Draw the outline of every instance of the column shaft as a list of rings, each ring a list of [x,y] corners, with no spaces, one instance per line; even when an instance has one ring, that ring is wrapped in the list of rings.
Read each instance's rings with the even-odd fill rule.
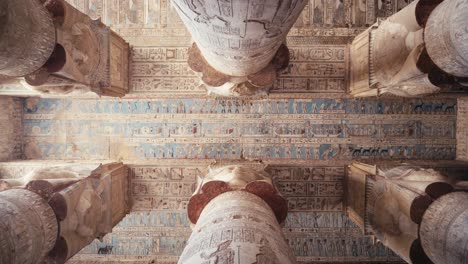
[[[40,263],[53,247],[56,241],[58,232],[58,225],[56,217],[53,210],[42,197],[30,191],[22,189],[13,189],[0,192],[0,263],[17,264],[36,263]]]
[[[278,0],[260,1],[244,1],[240,0],[218,1],[214,0],[200,1],[191,1],[173,0],[173,4],[178,12],[204,57],[213,68],[222,73],[233,76],[246,76],[258,72],[267,66],[284,40],[287,34],[308,1],[302,0],[292,0],[282,1]]]
[[[266,202],[257,196],[245,191],[231,191],[219,195],[211,201],[204,209],[180,258],[179,263],[183,264],[210,263],[275,263],[280,264],[295,263],[295,258],[284,237],[274,214]]]
[[[191,33],[195,43],[189,50],[188,63],[192,70],[201,74],[201,79],[206,85],[208,92],[226,96],[266,94],[276,80],[279,71],[286,68],[289,63],[289,51],[284,43],[288,33],[308,1],[304,0],[279,0],[257,1],[230,0],[224,1],[211,0],[203,1],[193,1],[171,0],[185,25]]]
[[[468,193],[464,192],[454,192],[445,195],[438,199],[428,208],[423,217],[419,232],[422,246],[425,252],[432,261],[436,264],[443,264],[447,263],[454,264],[458,264],[467,263],[468,257]]]
[[[425,31],[425,41],[427,50],[432,60],[444,71],[455,76],[462,77],[468,77],[468,32],[467,28],[468,20],[468,0],[452,0],[448,1],[444,1],[436,7],[429,17]]]
[[[40,1],[22,0],[16,0],[12,1],[6,0],[0,1],[0,75],[13,76],[23,76],[32,73],[44,65],[52,53],[55,46],[56,37],[55,28],[51,17],[47,11],[40,3]]]

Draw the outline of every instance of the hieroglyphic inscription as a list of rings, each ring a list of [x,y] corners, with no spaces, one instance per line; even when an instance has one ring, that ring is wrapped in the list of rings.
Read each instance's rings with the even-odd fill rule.
[[[78,8],[94,18],[99,17],[121,36],[135,46],[132,57],[133,75],[131,81],[131,93],[163,94],[186,93],[202,94],[206,91],[198,78],[187,67],[185,50],[190,44],[190,36],[169,0],[152,0],[148,1],[124,0],[68,0]],[[283,73],[274,86],[271,93],[302,93],[331,92],[344,93],[347,85],[345,81],[347,71],[345,54],[346,46],[354,36],[376,21],[377,17],[386,16],[395,12],[411,1],[390,0],[386,1],[362,0],[331,1],[311,0],[288,35],[287,42],[291,52],[292,61],[290,67]],[[251,4],[250,18],[255,19],[262,11],[262,3]],[[142,49],[150,55],[169,52],[155,61],[149,57],[143,58],[139,56]],[[213,25],[213,31],[237,33],[233,28],[227,28],[221,24]],[[219,7],[228,18],[232,12],[229,2],[222,2]],[[327,57],[329,53],[339,54],[340,56]],[[248,47],[253,48],[251,42]]]
[[[42,99],[24,109],[24,141],[25,154],[28,159],[123,159],[127,160],[186,159],[237,159],[241,157],[268,160],[349,160],[353,158],[382,159],[454,159],[455,152],[456,101],[435,99],[402,101],[389,99],[379,101],[342,99],[329,99],[249,100],[224,98],[207,100],[191,99],[137,100],[74,100]]]
[[[144,46],[157,44],[179,46],[188,46],[190,43],[190,35],[184,27],[177,14],[171,5],[169,0],[71,0],[67,0],[73,5],[81,11],[89,15],[95,19],[100,18],[104,23],[108,25],[121,36],[133,45],[140,45]]]
[[[271,92],[275,93],[296,92],[335,92],[344,93],[346,89],[346,80],[347,69],[345,61],[347,57],[347,50],[345,45],[341,46],[333,45],[299,45],[289,44],[290,56],[290,63],[287,68],[280,75]]]
[[[457,135],[457,147],[456,145],[457,153],[457,159],[460,160],[468,161],[468,99],[464,98],[459,98],[458,101],[457,125],[456,131]]]
[[[84,249],[72,260],[81,263],[92,260],[98,263],[108,260],[127,260],[136,262],[141,260],[156,259],[158,263],[176,263],[179,255],[182,251],[191,232],[190,226],[185,207],[178,203],[160,203],[157,199],[166,201],[170,198],[179,197],[183,199],[191,197],[182,189],[188,184],[195,184],[195,179],[205,174],[205,167],[189,165],[181,166],[164,166],[130,165],[131,185],[133,195],[135,199],[133,212],[126,217],[114,230],[112,234],[107,235],[102,242],[96,241]],[[368,261],[399,261],[398,257],[380,244],[374,245],[372,240],[366,236],[362,236],[359,228],[350,221],[338,207],[333,210],[323,210],[321,206],[330,207],[334,204],[325,200],[315,199],[310,201],[310,209],[291,208],[282,231],[285,233],[287,243],[292,247],[293,251],[301,262],[320,261],[349,261],[353,262]],[[341,199],[342,187],[344,176],[344,166],[329,166],[299,167],[269,165],[267,171],[271,174],[275,184],[291,205],[299,195],[307,197],[304,193],[298,195],[294,190],[310,190],[308,197],[333,197]],[[154,186],[162,186],[156,195],[149,195],[145,192]],[[154,202],[142,202],[139,198],[152,197]],[[173,184],[180,183],[179,187]]]
[[[185,94],[190,93],[195,93],[204,94],[205,90],[199,78],[187,65],[187,48],[171,47],[135,47],[132,51],[132,56],[131,89],[133,93],[169,93],[167,94],[181,93]]]
[[[134,205],[133,210],[179,210],[185,214],[186,206],[195,189],[196,178],[202,176],[203,168],[191,167],[139,167],[137,166],[130,169],[131,183],[131,190],[134,201]]]
[[[343,211],[342,199],[343,195],[343,187],[344,167],[338,167],[304,168],[277,167],[266,170],[272,175],[275,185],[282,194],[287,197],[289,212],[300,211]]]
[[[315,46],[301,46],[290,46],[291,62],[287,69],[281,73],[280,77],[271,91],[275,93],[294,92],[335,92],[344,93],[346,86],[345,82],[347,69],[346,64],[347,53],[346,46],[329,45]],[[152,47],[137,47],[133,49],[132,62],[132,74],[131,87],[133,93],[204,93],[204,87],[201,83],[198,76],[194,72],[190,70],[186,62],[186,48]]]
[[[88,14],[93,18],[100,18],[105,24],[109,25],[117,32],[133,44],[144,46],[156,43],[164,43],[176,46],[188,46],[190,37],[176,12],[172,7],[169,0],[151,0],[147,1],[127,0],[67,0],[81,11]],[[359,33],[355,29],[362,29],[376,22],[377,17],[386,17],[400,10],[412,1],[400,0],[377,1],[371,0],[332,0],[328,1],[322,0],[309,0],[308,4],[304,9],[289,35],[294,36],[314,35],[319,36],[330,36],[334,35],[353,36]],[[231,13],[228,2],[222,2],[221,7],[225,16],[229,17]],[[251,5],[251,18],[256,18],[256,13],[261,12],[261,5]],[[216,24],[214,30],[227,30]]]
[[[7,161],[21,158],[22,154],[22,110],[23,100],[19,98],[8,97],[4,96],[0,96],[0,105],[2,106],[0,109],[0,120],[2,124],[0,127],[0,161]]]

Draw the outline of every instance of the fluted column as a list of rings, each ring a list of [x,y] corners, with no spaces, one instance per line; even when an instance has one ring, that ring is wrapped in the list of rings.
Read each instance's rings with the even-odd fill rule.
[[[198,187],[189,202],[188,209],[188,215],[192,225],[193,232],[179,260],[180,264],[216,263],[296,263],[292,250],[286,242],[279,224],[285,220],[287,212],[286,200],[279,194],[272,184],[269,175],[264,172],[262,168],[255,168],[240,166],[221,166],[210,170],[207,176],[200,180]]]
[[[462,79],[468,76],[468,34],[464,28],[468,20],[466,14],[468,10],[468,0],[440,1],[432,1],[416,0],[400,11],[382,22],[377,23],[355,38],[351,46],[351,77],[350,88],[351,94],[357,97],[378,96],[387,93],[405,97],[412,97],[435,93],[455,88],[459,89],[466,86],[466,80]]]
[[[6,191],[0,192],[0,263],[17,264],[40,263],[48,253],[54,247],[58,234],[58,223],[54,211],[44,199],[36,193],[22,189],[12,189]]]
[[[215,93],[234,94],[247,93],[235,88],[236,85],[243,84],[252,92],[271,85],[276,78],[276,71],[288,65],[289,58],[288,49],[284,46],[280,49],[289,31],[308,1],[304,0],[294,0],[246,1],[238,0],[218,1],[214,0],[200,1],[171,0],[185,25],[190,32],[196,44],[190,49],[189,64],[195,71],[203,75],[202,79]]]

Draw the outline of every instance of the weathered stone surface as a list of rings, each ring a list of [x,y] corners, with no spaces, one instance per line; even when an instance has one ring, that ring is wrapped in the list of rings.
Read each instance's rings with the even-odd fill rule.
[[[459,105],[457,115],[457,125],[456,130],[457,136],[457,159],[459,160],[468,161],[468,98],[459,98],[458,101]]]
[[[295,258],[283,235],[280,227],[271,209],[260,197],[245,191],[232,191],[221,194],[209,202],[203,211],[186,246],[179,259],[179,263],[203,263],[207,261],[213,261],[231,263],[236,261],[240,263],[296,263]]]
[[[466,15],[468,11],[468,0],[454,0],[452,1],[444,1],[436,7],[429,17],[424,33],[425,42],[429,55],[435,63],[444,71],[459,77],[468,77],[468,33],[466,29],[468,22],[468,16]]]
[[[371,236],[364,235],[343,214],[343,164],[354,157],[369,160],[412,159],[452,159],[455,148],[455,100],[438,97],[404,101],[400,99],[366,100],[352,100],[343,95],[346,88],[349,58],[346,43],[366,27],[374,23],[376,18],[389,15],[406,5],[406,1],[379,1],[343,2],[311,0],[290,32],[287,40],[291,55],[291,62],[272,89],[270,98],[205,99],[206,88],[186,63],[190,37],[169,1],[103,0],[72,0],[73,4],[81,11],[102,19],[128,41],[136,45],[132,50],[131,84],[133,94],[124,100],[41,100],[34,106],[27,105],[25,112],[26,142],[29,157],[75,160],[121,159],[132,164],[132,192],[135,204],[134,211],[110,234],[101,241],[95,241],[72,260],[76,263],[110,263],[120,261],[142,263],[154,260],[158,263],[175,263],[191,231],[185,208],[195,185],[195,177],[207,175],[202,169],[216,159],[255,159],[276,166],[269,171],[279,184],[278,188],[287,199],[290,210],[283,230],[299,262],[322,262],[335,263],[396,262],[400,259],[380,243],[375,244]],[[11,89],[2,85],[0,89]]]
[[[375,24],[355,38],[351,46],[350,91],[352,95],[358,97],[379,96],[385,94],[391,94],[404,97],[415,97],[435,93],[446,87],[448,83],[452,84],[456,82],[448,77],[449,80],[441,80],[440,75],[444,75],[427,54],[424,43],[423,34],[424,18],[435,4],[428,4],[424,1],[414,1],[402,10],[383,21]]]
[[[409,165],[392,167],[383,163],[383,169],[378,165],[373,165],[356,162],[349,166],[346,182],[347,186],[346,195],[347,213],[362,229],[364,233],[375,235],[377,239],[390,248],[407,262],[412,263],[427,263],[428,258],[434,259],[426,249],[425,243],[418,234],[423,227],[425,219],[430,213],[428,208],[432,208],[434,200],[441,200],[452,192],[458,180],[456,176],[448,177],[441,172],[432,169]],[[440,229],[450,228],[442,222],[435,225],[442,225]],[[452,263],[443,260],[434,263]],[[441,257],[442,252],[433,253]],[[438,237],[446,237],[445,235],[437,234]]]
[[[422,246],[424,250],[431,260],[436,264],[451,263],[458,264],[465,263],[467,258],[468,232],[467,224],[468,220],[468,205],[466,201],[468,200],[468,193],[464,192],[454,192],[443,196],[436,200],[428,209],[425,213],[423,219],[419,232]]]
[[[282,223],[286,218],[288,209],[286,201],[275,188],[272,183],[271,178],[262,168],[258,168],[234,165],[228,166],[218,166],[210,169],[210,172],[202,179],[198,183],[197,188],[188,205],[188,215],[191,222],[196,224],[205,207],[212,200],[222,193],[238,190],[242,190],[254,194],[263,199],[274,213],[279,223]]]
[[[54,246],[58,233],[58,224],[54,213],[52,209],[42,197],[30,191],[21,189],[13,189],[0,192],[0,262],[12,264],[28,263],[40,263]]]
[[[4,66],[0,65],[0,74],[19,77],[24,86],[40,94],[50,95],[79,94],[84,94],[90,91],[98,95],[115,96],[123,97],[128,91],[129,45],[100,21],[91,19],[63,0],[45,1],[33,1],[29,0],[13,1],[8,0],[4,4],[6,9],[2,25],[5,29],[0,39],[0,58]],[[16,95],[29,95],[19,89]],[[28,17],[30,20],[15,19],[14,17]]]
[[[55,212],[61,219],[59,223],[60,227],[59,238],[54,249],[50,254],[51,258],[60,263],[64,262],[73,256],[84,247],[91,243],[95,238],[99,238],[112,231],[113,227],[120,222],[130,209],[130,202],[128,194],[128,174],[127,169],[122,163],[111,163],[100,166],[91,172],[91,175],[74,183],[63,189],[54,193],[51,200]]]
[[[6,0],[0,3],[0,75],[15,76],[24,76],[35,71],[44,65],[52,53],[55,46],[56,37],[55,28],[51,17],[46,9],[41,5],[40,1],[22,0],[16,0],[12,1]]]
[[[30,172],[23,171],[14,173],[15,177],[7,177],[0,180],[0,210],[4,211],[0,217],[4,218],[0,224],[4,231],[0,236],[0,241],[6,251],[1,263],[22,263],[24,257],[28,262],[24,263],[38,263],[44,261],[48,263],[63,263],[95,239],[103,236],[112,231],[112,227],[118,224],[128,212],[130,207],[128,176],[127,168],[121,163],[107,163],[96,168],[96,164],[74,165],[65,163],[51,167],[45,167],[40,163],[31,163],[32,167]],[[19,249],[27,246],[24,256]]]
[[[0,161],[6,161],[18,159],[22,158],[22,115],[22,100],[18,98],[8,97],[4,96],[0,96],[0,120],[2,124],[0,127]]]
[[[268,65],[283,41],[307,2],[303,0],[283,1],[271,1],[267,3],[253,3],[235,0],[224,2],[209,1],[203,4],[174,0],[173,4],[200,49],[203,56],[211,66],[221,73],[232,76],[247,76],[260,71]]]

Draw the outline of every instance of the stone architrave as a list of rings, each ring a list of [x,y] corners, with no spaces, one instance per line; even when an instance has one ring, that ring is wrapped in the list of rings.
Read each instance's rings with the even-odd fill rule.
[[[463,28],[463,16],[466,12],[468,4],[460,5],[460,10],[454,11],[455,2],[464,2],[462,1],[446,1],[440,4],[441,1],[431,1],[417,0],[384,21],[375,24],[355,38],[351,46],[351,74],[350,91],[353,96],[358,97],[379,96],[385,94],[391,94],[404,97],[415,97],[439,92],[444,90],[463,87],[465,82],[452,73],[458,72],[460,77],[466,77],[457,70],[451,71],[443,66],[448,64],[444,58],[457,57],[459,69],[467,66],[459,66],[466,62],[468,49],[462,40],[460,33]],[[446,34],[456,35],[453,41],[445,46],[444,52],[435,52],[443,39],[447,39]],[[439,14],[446,14],[450,7],[454,16],[459,18],[443,20]],[[436,24],[437,30],[432,29]],[[448,2],[454,4],[449,6]],[[444,20],[443,23],[436,22]],[[457,54],[462,54],[461,58]]]
[[[287,34],[308,2],[304,0],[293,0],[281,1],[277,0],[263,1],[247,1],[235,0],[221,1],[209,0],[205,2],[174,0],[172,2],[180,17],[191,34],[195,43],[189,52],[189,65],[195,71],[201,73],[203,82],[209,86],[209,91],[223,95],[239,95],[254,94],[269,88],[276,79],[277,71],[282,69],[288,65],[289,57],[289,51],[283,43]]]
[[[5,28],[0,35],[0,81],[7,82],[13,85],[19,83],[34,91],[30,94],[79,94],[92,92],[98,95],[123,97],[128,91],[128,80],[129,46],[125,41],[113,32],[99,20],[93,20],[73,7],[64,0],[6,0],[1,3],[4,12],[0,13],[1,27]],[[25,91],[18,90],[18,95],[28,95]]]
[[[55,245],[59,229],[55,213],[48,203],[42,197],[35,193],[24,189],[12,189],[0,192],[0,263],[19,264],[39,263]]]

